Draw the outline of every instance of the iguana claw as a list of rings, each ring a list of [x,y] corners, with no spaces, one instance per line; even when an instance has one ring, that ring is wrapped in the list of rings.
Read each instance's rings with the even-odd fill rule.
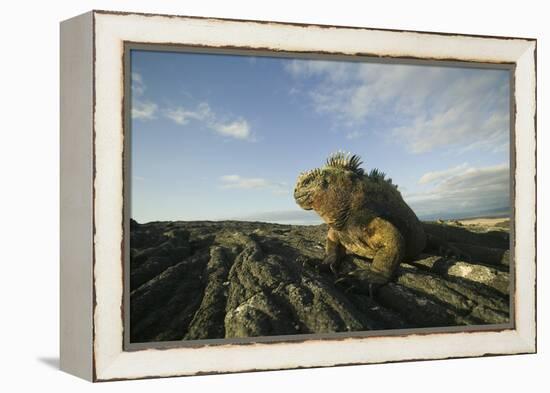
[[[354,289],[367,288],[368,292],[370,298],[373,298],[375,293],[381,286],[387,282],[387,279],[373,272],[364,270],[357,270],[352,272],[351,272],[346,275],[335,280],[335,284],[339,285],[343,283],[350,283],[349,287],[344,291],[348,292]],[[356,285],[359,281],[360,285]]]

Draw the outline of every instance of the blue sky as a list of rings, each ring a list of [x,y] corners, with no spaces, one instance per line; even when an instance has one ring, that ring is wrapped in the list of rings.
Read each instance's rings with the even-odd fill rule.
[[[376,167],[387,173],[399,187],[405,199],[421,218],[473,216],[509,207],[509,74],[503,70],[393,64],[145,51],[131,51],[132,83],[131,159],[132,165],[131,215],[139,222],[162,220],[209,220],[238,219],[300,224],[319,223],[316,213],[301,211],[292,198],[292,190],[299,172],[321,166],[331,152],[342,150],[360,155],[367,170]]]

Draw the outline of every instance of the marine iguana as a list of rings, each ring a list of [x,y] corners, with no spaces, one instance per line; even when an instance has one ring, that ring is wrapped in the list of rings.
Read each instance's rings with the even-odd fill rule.
[[[334,273],[346,252],[373,260],[370,269],[359,269],[349,274],[352,278],[368,284],[371,297],[373,288],[385,284],[391,280],[399,264],[404,260],[413,258],[423,251],[427,242],[427,236],[421,223],[414,212],[403,199],[398,187],[379,170],[374,169],[367,173],[360,167],[362,162],[359,156],[338,152],[329,156],[324,166],[303,173],[298,177],[294,193],[294,197],[298,205],[305,210],[314,210],[329,227],[326,242],[326,256],[322,265],[329,266]]]

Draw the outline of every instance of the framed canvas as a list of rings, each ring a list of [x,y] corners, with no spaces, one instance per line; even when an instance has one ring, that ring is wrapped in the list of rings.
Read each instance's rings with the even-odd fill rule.
[[[93,11],[61,23],[61,369],[91,381],[112,380],[527,353],[536,352],[536,40],[530,39],[161,15]]]

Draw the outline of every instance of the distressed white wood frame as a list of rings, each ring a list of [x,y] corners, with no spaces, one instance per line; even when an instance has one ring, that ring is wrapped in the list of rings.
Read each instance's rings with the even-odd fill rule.
[[[536,220],[536,94],[536,40],[518,39],[333,27],[151,15],[92,12],[94,57],[93,80],[94,101],[93,120],[93,156],[95,171],[93,179],[93,217],[95,232],[93,236],[93,291],[94,295],[92,345],[92,379],[99,381],[164,376],[328,366],[499,354],[532,353],[536,351],[536,247],[535,242]],[[419,58],[496,63],[515,63],[515,142],[516,170],[513,183],[515,190],[515,244],[513,257],[515,262],[515,299],[514,328],[498,331],[440,333],[330,340],[314,339],[300,342],[237,344],[128,351],[123,351],[123,319],[122,315],[123,285],[122,252],[123,236],[123,54],[125,42],[264,49],[291,52],[319,52],[349,55],[366,54],[373,56],[401,58]]]

